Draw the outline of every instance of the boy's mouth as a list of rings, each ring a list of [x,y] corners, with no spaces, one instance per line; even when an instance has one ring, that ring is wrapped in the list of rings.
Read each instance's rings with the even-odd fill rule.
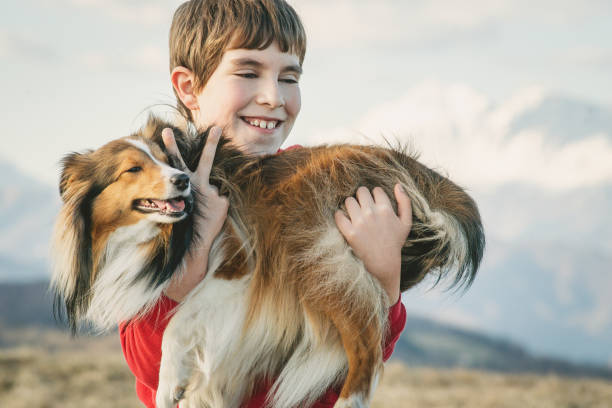
[[[253,117],[241,117],[241,119],[250,125],[258,128],[271,130],[279,127],[282,121],[273,119],[265,119]]]

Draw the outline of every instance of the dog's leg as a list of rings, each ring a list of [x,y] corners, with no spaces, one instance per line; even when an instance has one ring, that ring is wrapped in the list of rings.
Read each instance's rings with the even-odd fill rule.
[[[382,370],[382,351],[381,346],[382,340],[381,336],[382,330],[380,322],[372,318],[366,326],[362,327],[357,320],[351,319],[346,316],[331,316],[339,332],[346,352],[349,366],[347,377],[341,391],[339,400],[335,404],[334,408],[363,408],[368,407],[372,391]]]
[[[305,307],[311,317],[313,327],[325,328],[325,322],[331,322],[337,332],[348,363],[346,378],[336,407],[348,407],[355,408],[367,406],[377,377],[382,371],[382,338],[387,315],[385,305],[387,299],[384,291],[376,280],[370,275],[361,261],[355,257],[350,248],[334,224],[330,224],[327,228],[322,228],[319,240],[301,255],[302,261],[311,264],[298,274],[305,277],[298,289]],[[320,318],[322,323],[316,323]],[[338,375],[344,374],[340,371]]]
[[[180,400],[182,400],[193,374],[193,363],[195,356],[195,349],[189,324],[180,324],[185,322],[178,316],[174,316],[169,323],[164,333],[162,344],[162,356],[159,374],[159,382],[156,397],[156,406],[159,408],[174,408]]]

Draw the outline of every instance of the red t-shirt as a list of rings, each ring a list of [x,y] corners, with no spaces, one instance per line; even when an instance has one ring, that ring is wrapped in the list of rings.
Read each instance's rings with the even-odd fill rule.
[[[121,343],[124,355],[128,365],[136,378],[136,390],[138,398],[147,408],[155,408],[155,397],[158,384],[158,377],[161,359],[161,347],[163,334],[173,310],[177,303],[168,297],[163,296],[151,312],[141,319],[121,324],[119,328]],[[406,310],[399,299],[398,302],[389,309],[389,331],[386,337],[386,343],[383,348],[383,358],[385,362],[391,355],[395,345],[406,323]],[[241,406],[244,408],[263,408],[271,384],[257,390],[255,394]],[[338,390],[330,389],[314,404],[312,408],[331,408],[339,397]]]
[[[155,408],[155,401],[161,357],[161,347],[164,331],[171,316],[171,311],[177,306],[177,302],[163,295],[160,300],[146,316],[138,320],[120,324],[119,329],[122,349],[127,363],[136,378],[136,390],[138,398],[148,408]],[[389,331],[385,337],[386,343],[383,347],[383,357],[384,361],[388,360],[392,353],[406,322],[406,311],[400,299],[389,310]],[[272,384],[259,388],[251,398],[243,403],[242,408],[263,408]],[[332,408],[339,396],[339,390],[329,389],[311,408]],[[298,145],[288,147],[285,151],[302,147]]]

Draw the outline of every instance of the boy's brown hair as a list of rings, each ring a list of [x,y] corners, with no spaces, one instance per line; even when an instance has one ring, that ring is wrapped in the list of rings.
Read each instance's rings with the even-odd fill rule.
[[[303,62],[306,49],[306,37],[304,28],[295,10],[285,0],[190,0],[179,6],[174,15],[169,35],[170,71],[180,65],[194,72],[194,92],[201,91],[219,64],[225,51],[229,49],[265,49],[275,40],[281,51],[293,53],[299,57],[300,66]],[[175,91],[179,111],[192,121],[191,112],[181,101]]]

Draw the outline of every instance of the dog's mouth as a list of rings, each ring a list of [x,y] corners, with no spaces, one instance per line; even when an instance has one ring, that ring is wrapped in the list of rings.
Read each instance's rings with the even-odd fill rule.
[[[138,199],[134,201],[133,206],[135,210],[144,213],[155,213],[172,217],[180,217],[189,211],[189,206],[184,197],[176,197],[168,200],[152,199],[153,198],[145,199]]]

